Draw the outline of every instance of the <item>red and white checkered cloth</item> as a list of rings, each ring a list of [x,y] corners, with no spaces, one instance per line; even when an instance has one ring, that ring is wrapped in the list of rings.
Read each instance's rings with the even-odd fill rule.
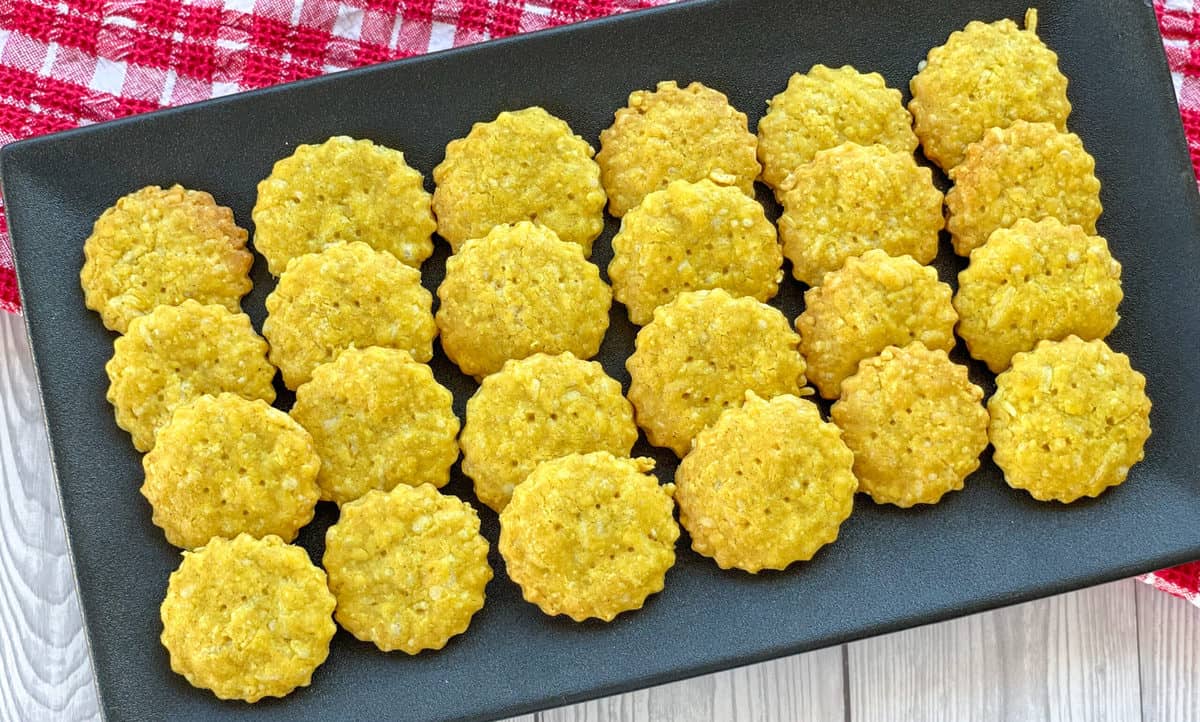
[[[658,4],[671,0],[0,0],[0,144],[35,135],[316,75]],[[1200,0],[1154,0],[1196,169],[1200,174]],[[1143,577],[1146,582],[1200,604],[1200,561]],[[6,225],[0,205],[0,310],[20,311]]]

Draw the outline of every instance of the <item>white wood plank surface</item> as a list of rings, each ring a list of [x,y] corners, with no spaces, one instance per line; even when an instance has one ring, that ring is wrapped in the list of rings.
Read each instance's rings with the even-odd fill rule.
[[[1012,721],[1041,720],[1092,722],[1140,720],[1138,653],[1133,581],[1128,580],[1031,603],[851,644],[848,648],[850,705],[854,722],[897,720],[920,722]]]
[[[1007,722],[1011,720],[1193,722],[1200,719],[1200,609],[1133,582],[1127,581],[951,622],[637,692],[518,718],[518,722],[772,722],[777,721],[852,722],[904,721]],[[66,547],[58,499],[51,480],[46,442],[21,319],[0,314],[0,715],[0,721],[98,720],[97,704]]]
[[[1200,718],[1200,609],[1184,601],[1162,593],[1148,586],[1139,584],[1136,593],[1141,669],[1142,703],[1142,722],[1192,722]]]

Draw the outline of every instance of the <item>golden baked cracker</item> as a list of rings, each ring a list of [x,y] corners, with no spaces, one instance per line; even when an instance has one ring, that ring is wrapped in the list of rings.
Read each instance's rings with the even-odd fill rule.
[[[621,385],[607,375],[599,363],[580,360],[568,351],[556,356],[537,354],[522,360],[508,360],[500,371],[486,377],[466,406],[466,421],[462,432],[463,472],[473,480],[477,498],[498,512],[508,504],[514,490],[540,462],[574,453],[607,451],[617,456],[628,456],[638,436],[630,402],[623,397]]]
[[[244,533],[231,540],[218,537],[195,551],[185,551],[179,568],[171,574],[160,612],[163,628],[160,640],[169,653],[171,669],[185,677],[192,686],[211,690],[218,698],[256,702],[265,697],[281,697],[310,684],[313,671],[325,661],[336,627],[331,617],[336,602],[327,587],[325,572],[312,564],[303,548],[289,545],[274,535],[258,540]]]
[[[843,381],[841,398],[832,406],[831,419],[842,431],[843,439],[854,455],[854,471],[861,489],[879,503],[903,507],[937,503],[946,492],[962,489],[965,478],[979,467],[979,456],[987,445],[988,415],[982,403],[983,390],[969,381],[967,367],[953,363],[944,350],[929,350],[917,340],[901,349],[890,345],[878,356],[862,361],[856,373]]]
[[[418,269],[433,251],[432,233],[437,228],[431,210],[431,195],[425,191],[421,174],[408,165],[402,152],[365,140],[336,135],[322,143],[299,145],[293,154],[276,162],[270,175],[258,184],[257,200],[252,214],[255,225],[254,248],[267,259],[269,271],[277,276],[283,273],[292,258],[321,251],[331,243],[361,241],[377,250],[389,252],[405,264]]]
[[[235,313],[240,311],[240,299],[252,288],[249,272],[254,257],[246,249],[247,231],[237,226],[230,208],[217,205],[210,194],[174,186],[165,190],[158,186],[148,186],[121,198],[101,215],[84,245],[85,262],[79,275],[87,307],[100,313],[105,327],[125,334],[131,319],[147,314],[160,305],[177,305],[190,298],[204,304],[218,304]]]
[[[892,257],[876,248],[860,256],[848,259],[842,268],[825,275],[821,284],[805,292],[805,309],[795,321],[800,335],[800,350],[807,363],[807,376],[824,398],[834,399],[839,396],[842,381],[856,371],[861,360],[874,356],[890,345],[902,346],[920,340],[927,348],[948,351],[955,345],[954,328],[957,316],[951,302],[951,288],[938,280],[936,270],[920,264],[909,256]]]
[[[489,544],[480,534],[480,521],[472,506],[452,496],[443,495],[426,483],[416,487],[400,485],[388,492],[375,490],[341,507],[339,520],[327,530],[323,563],[329,574],[329,586],[337,600],[336,620],[359,640],[372,642],[384,652],[398,649],[410,655],[443,648],[450,638],[465,632],[474,614],[484,606],[486,585],[494,576],[487,560]]]
[[[635,351],[625,362],[632,379],[628,395],[636,410],[636,419],[652,444],[669,448],[683,458],[697,432],[716,420],[723,410],[742,404],[747,389],[767,398],[783,394],[801,394],[804,383],[805,361],[797,351],[799,340],[780,311],[751,298],[734,298],[721,289],[681,293],[674,301],[656,309],[653,321],[638,332]]]
[[[841,523],[851,514],[857,482],[852,472],[853,456],[841,439],[836,425],[822,421],[817,405],[792,395],[781,395],[767,401],[748,391],[743,406],[727,409],[713,425],[698,433],[693,450],[682,460],[675,477],[681,524],[690,532],[694,551],[714,559],[722,569],[737,568],[754,574],[764,569],[780,570],[797,561],[809,560],[820,548],[836,540]]]
[[[995,229],[1010,227],[1021,219],[1038,220],[1052,216],[1067,224],[1079,225],[1089,234],[1095,233],[1097,220],[1102,210],[1099,194],[1100,182],[1094,174],[1094,160],[1084,149],[1080,138],[1072,133],[1062,133],[1052,124],[1017,121],[1005,129],[990,128],[981,140],[968,147],[964,160],[947,174],[955,184],[945,197],[949,215],[947,223],[956,253],[965,256],[985,242]]]
[[[272,382],[276,369],[267,361],[267,344],[252,328],[249,317],[242,313],[233,313],[221,305],[204,305],[188,299],[178,306],[159,306],[149,314],[132,319],[126,334],[114,341],[114,354],[105,367],[110,383],[106,398],[114,406],[117,424],[130,433],[135,448],[144,452],[154,447],[156,431],[170,420],[172,412],[180,405],[202,395],[228,391],[249,399],[275,400]]]
[[[448,482],[450,468],[458,456],[457,434],[461,426],[452,409],[452,394],[437,382],[428,366],[414,361],[406,351],[372,347],[342,351],[335,361],[315,368],[311,380],[298,387],[291,416],[311,434],[321,463],[317,479],[322,498],[342,504],[358,498],[373,489],[389,490],[398,485],[416,486],[427,483],[440,487]]]
[[[600,181],[600,170],[593,158],[593,149],[563,121],[537,106],[513,112],[503,112],[492,122],[475,124],[467,137],[453,141],[447,146],[445,158],[432,172],[436,185],[433,200],[439,231],[456,253],[467,240],[483,237],[495,226],[530,221],[551,228],[562,240],[580,245],[586,257],[590,256],[592,243],[604,228],[603,210],[606,200]]]
[[[959,274],[959,287],[953,301],[960,318],[957,331],[966,343],[972,356],[986,362],[995,374],[1007,369],[1014,353],[1032,350],[1039,340],[1057,340],[1073,334],[1087,340],[1104,338],[1118,323],[1117,308],[1123,297],[1120,280],[1121,265],[1111,256],[1105,238],[1086,233],[1080,226],[1066,226],[1053,217],[1035,223],[1022,218],[1012,228],[993,231],[987,243],[971,251],[970,265]]]
[[[320,253],[309,254],[293,259],[266,300],[267,315],[262,332],[270,343],[270,359],[279,367],[288,388],[293,389],[310,380],[314,368],[334,360],[345,348],[377,346],[404,350],[420,363],[432,359],[432,342],[437,333],[431,310],[432,296],[421,284],[421,274],[389,253],[377,251],[362,242],[332,244]]]
[[[616,299],[626,304],[631,322],[643,326],[651,320],[654,309],[685,291],[721,288],[736,296],[749,296],[765,302],[776,294],[781,277],[782,256],[774,227],[767,219],[761,205],[732,186],[719,186],[706,179],[693,183],[677,179],[664,189],[652,192],[623,217],[619,233],[612,240],[614,258],[608,268]]]
[[[861,146],[850,142],[831,149],[818,151],[812,161],[798,168],[780,186],[784,211],[778,222],[784,255],[793,262],[793,277],[811,286],[818,285],[825,273],[841,268],[846,259],[878,247],[893,256],[908,255],[925,265],[937,255],[939,231],[944,227],[941,192],[933,186],[931,170],[917,165],[911,153],[895,152],[882,145]]]
[[[1037,10],[1031,9],[1026,12],[1024,31],[1013,20],[1005,19],[989,24],[972,20],[963,30],[953,32],[944,45],[932,49],[909,84],[913,96],[908,106],[915,120],[914,129],[928,158],[948,171],[961,162],[969,145],[979,140],[989,129],[1007,127],[1017,120],[1052,123],[1060,132],[1064,130],[1072,107],[1066,95],[1067,79],[1058,69],[1057,55],[1044,44],[1036,34]]]
[[[1037,500],[1069,503],[1083,497],[1093,497],[1125,480],[1130,467],[1143,459],[1145,442],[1151,433],[1149,422],[1150,401],[1145,394],[1145,377],[1131,368],[1128,356],[1113,351],[1103,340],[1084,341],[1073,335],[1061,341],[1041,341],[1033,351],[1014,354],[1011,368],[997,377],[997,389],[987,403],[990,415],[989,438],[994,447],[994,459],[1011,487],[1028,491]]]
[[[756,156],[757,139],[749,131],[746,115],[732,107],[724,94],[696,82],[682,88],[673,80],[657,83],[656,91],[638,90],[630,94],[627,106],[615,112],[613,124],[600,134],[601,149],[596,156],[612,216],[621,217],[638,205],[647,194],[664,188],[673,180],[698,181],[708,178],[717,184],[736,187],[749,197],[754,198],[753,183],[761,171]]]
[[[588,262],[579,246],[561,240],[548,228],[527,222],[494,227],[485,237],[469,241],[447,260],[445,277],[437,292],[441,304],[436,317],[445,353],[465,373],[479,378],[498,371],[508,359],[520,359],[539,352],[554,354],[569,351],[582,359],[596,355],[608,327],[612,294],[595,265]]]
[[[785,89],[767,103],[768,111],[758,123],[758,155],[763,167],[762,180],[778,192],[789,175],[813,159],[818,151],[850,142],[862,145],[881,144],[897,152],[912,153],[918,145],[912,129],[912,118],[904,107],[900,91],[889,87],[879,73],[861,73],[849,65],[835,69],[819,64],[813,66],[807,74],[794,73]]]
[[[189,549],[205,545],[213,537],[232,538],[244,532],[258,538],[274,534],[289,543],[312,518],[319,495],[316,478],[320,463],[311,436],[284,412],[271,407],[262,399],[248,400],[231,393],[200,396],[177,407],[169,422],[159,430],[154,448],[143,458],[145,477],[141,492],[153,508],[153,522],[163,529],[169,543]]]
[[[499,548],[511,579],[521,587],[524,598],[550,616],[565,614],[578,623],[592,617],[608,622],[624,611],[640,609],[648,596],[663,590],[665,575],[675,561],[674,545],[680,533],[673,516],[673,484],[661,485],[649,472],[655,464],[649,458],[624,459],[603,451],[586,454],[574,454],[541,463],[515,491],[509,505],[501,512]]]

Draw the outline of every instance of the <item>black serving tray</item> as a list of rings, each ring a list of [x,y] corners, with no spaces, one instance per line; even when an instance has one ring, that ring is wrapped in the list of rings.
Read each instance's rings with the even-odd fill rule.
[[[1200,481],[1197,477],[1200,397],[1200,219],[1196,188],[1152,9],[1143,1],[1043,1],[1039,31],[1059,56],[1074,107],[1069,123],[1096,158],[1105,212],[1098,224],[1124,268],[1123,319],[1109,341],[1148,377],[1154,433],[1127,483],[1090,502],[1046,505],[1006,486],[989,457],[965,487],[935,507],[904,511],[859,499],[837,542],[783,573],[724,572],[691,551],[685,535],[664,592],[608,625],[551,619],[523,601],[495,552],[496,515],[481,510],[497,575],[470,630],[441,651],[419,655],[384,654],[340,631],[310,688],[254,705],[220,701],[170,672],[157,608],[179,553],[164,541],[139,493],[141,461],[105,400],[105,365],[114,337],[84,305],[78,280],[83,242],[95,218],[119,196],[144,185],[176,183],[211,192],[248,227],[257,181],[297,145],[344,133],[398,147],[427,178],[448,142],[501,111],[540,103],[593,143],[631,91],[663,79],[698,80],[727,93],[754,123],[791,74],[818,62],[881,71],[891,85],[903,89],[928,50],[971,19],[1022,18],[1026,0],[802,2],[791,0],[715,0],[691,2],[372,67],[28,140],[5,147],[0,159],[22,296],[103,707],[109,719],[484,719],[571,703],[1049,595],[1200,557]],[[600,359],[621,382],[635,331],[618,305]],[[454,393],[459,414],[475,387],[437,352],[435,373]],[[325,504],[299,541],[318,562],[334,511]],[[259,258],[245,309],[259,325],[272,282]],[[775,303],[792,319],[801,309],[802,288],[789,278]],[[447,247],[442,243],[423,271],[431,290],[442,277]],[[962,266],[944,238],[938,268],[948,282]],[[636,451],[656,457],[662,479],[672,478],[674,458],[641,442]],[[610,219],[593,259],[605,268],[616,223]],[[447,490],[473,500],[469,484],[457,469]],[[991,393],[992,377],[974,363],[973,374]]]

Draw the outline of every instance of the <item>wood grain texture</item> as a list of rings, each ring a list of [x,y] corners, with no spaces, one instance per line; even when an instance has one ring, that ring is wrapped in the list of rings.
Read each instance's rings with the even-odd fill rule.
[[[50,469],[49,454],[22,318],[0,313],[0,346],[4,358],[0,364],[0,535],[4,536],[0,549],[0,719],[39,722],[43,720],[97,720],[98,706],[62,520],[60,503]]]
[[[878,722],[903,719],[913,722],[1022,722],[1029,720],[1126,722],[1140,719],[1137,633],[1133,581],[1123,581],[1053,598],[855,643],[848,647],[850,716],[856,722]]]
[[[1200,609],[1185,601],[1165,594],[1143,584],[1138,584],[1136,591],[1142,694],[1142,722],[1192,722],[1200,718]]]

